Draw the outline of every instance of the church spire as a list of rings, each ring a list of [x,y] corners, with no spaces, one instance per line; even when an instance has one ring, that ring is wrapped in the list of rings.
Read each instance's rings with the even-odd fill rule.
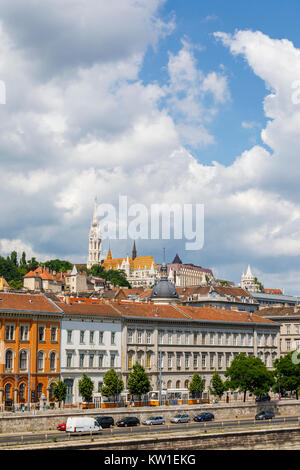
[[[133,260],[137,257],[137,253],[135,241],[134,242],[134,243],[132,251],[132,260]]]
[[[87,268],[90,269],[94,264],[99,265],[101,262],[101,235],[99,222],[98,217],[98,204],[97,197],[95,197],[94,204],[93,217],[90,229],[89,238],[89,253],[88,257]]]

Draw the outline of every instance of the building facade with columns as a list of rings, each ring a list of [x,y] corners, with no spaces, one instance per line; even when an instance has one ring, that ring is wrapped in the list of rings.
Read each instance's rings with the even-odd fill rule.
[[[269,369],[272,369],[275,359],[279,357],[279,339],[280,325],[253,313],[223,310],[211,308],[201,308],[178,305],[129,304],[116,306],[123,317],[122,344],[126,345],[122,361],[122,373],[125,385],[134,363],[138,362],[144,367],[150,379],[152,390],[158,391],[160,386],[159,379],[161,371],[162,379],[162,390],[187,389],[194,373],[199,373],[206,381],[207,391],[213,375],[217,370],[223,378],[234,357],[238,354],[243,353],[260,357]],[[160,372],[159,361],[160,353],[162,359]]]
[[[43,394],[48,404],[55,399],[52,394],[52,387],[59,377],[60,347],[60,324],[63,312],[54,302],[42,295],[36,295],[9,293],[0,293],[0,343],[1,347],[0,356],[0,404],[7,407],[25,405],[28,401],[28,389],[30,404],[37,404]]]

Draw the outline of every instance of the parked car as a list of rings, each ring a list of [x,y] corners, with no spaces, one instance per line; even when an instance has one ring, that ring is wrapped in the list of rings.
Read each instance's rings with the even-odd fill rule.
[[[109,428],[114,426],[114,421],[113,417],[109,416],[99,416],[94,418],[96,419],[96,420],[99,425],[103,428]]]
[[[187,414],[178,414],[176,415],[169,420],[173,423],[189,423],[190,421],[190,416]]]
[[[269,394],[265,394],[263,395],[257,396],[255,400],[256,402],[269,401],[270,401],[270,397]]]
[[[140,423],[139,419],[136,417],[126,417],[121,419],[115,424],[119,427],[125,427],[138,426]]]
[[[194,421],[199,422],[207,421],[211,421],[214,420],[214,415],[212,413],[204,412],[197,415],[194,417]]]
[[[60,424],[57,426],[57,430],[64,431],[66,431],[66,423],[62,423],[64,424]]]
[[[152,417],[147,419],[144,421],[143,422],[144,425],[158,425],[165,424],[165,420],[164,418],[160,416],[155,416],[157,417]]]
[[[256,420],[262,420],[271,419],[275,417],[275,415],[273,411],[260,411],[255,417]]]
[[[95,418],[91,417],[69,417],[67,420],[66,427],[66,431],[69,432],[81,432],[98,431],[102,429],[102,428],[97,422]]]

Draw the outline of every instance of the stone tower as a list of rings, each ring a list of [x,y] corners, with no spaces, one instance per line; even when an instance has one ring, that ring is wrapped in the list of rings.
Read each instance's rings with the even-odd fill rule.
[[[101,264],[101,235],[99,222],[98,217],[98,206],[97,197],[95,197],[93,218],[90,229],[89,236],[89,251],[87,265],[88,270],[95,264]]]

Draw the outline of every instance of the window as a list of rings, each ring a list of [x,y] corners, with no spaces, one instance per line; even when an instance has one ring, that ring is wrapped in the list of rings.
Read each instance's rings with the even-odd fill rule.
[[[210,333],[210,345],[214,345],[214,333]]]
[[[187,333],[189,332],[185,333],[185,344],[188,345],[189,343],[189,333]]]
[[[218,354],[218,368],[221,369],[222,367],[222,354]]]
[[[286,334],[288,334],[289,336],[290,332],[290,325],[286,325]]]
[[[172,353],[168,353],[168,367],[169,369],[172,368]]]
[[[110,359],[110,367],[113,368],[115,367],[115,360],[116,356],[115,354],[111,354]]]
[[[45,327],[43,326],[39,326],[38,330],[38,334],[39,342],[43,342],[45,339]]]
[[[202,368],[205,369],[206,367],[206,354],[204,354],[206,353],[202,354]]]
[[[230,365],[230,353],[226,353],[226,367],[227,369]]]
[[[14,340],[15,326],[13,325],[6,325],[5,330],[5,340],[8,341],[12,341]]]
[[[290,340],[286,340],[286,350],[289,351],[290,351],[291,347],[291,341]]]
[[[147,344],[151,344],[152,335],[150,331],[147,331]]]
[[[229,345],[230,341],[230,334],[228,333],[226,333],[226,337],[225,341],[226,345]]]
[[[172,334],[170,331],[168,334],[168,343],[169,345],[172,344]]]
[[[182,334],[178,333],[176,335],[176,342],[178,345],[181,344],[181,335]]]
[[[151,368],[151,354],[149,353],[147,353],[146,360],[146,366],[147,368]]]
[[[244,346],[245,346],[245,334],[242,334],[241,337],[241,345]]]
[[[70,368],[72,364],[72,353],[67,353],[67,368]]]
[[[19,399],[20,401],[24,401],[25,399],[25,383],[23,383],[20,385],[19,392]]]
[[[12,350],[11,352],[10,350],[6,352],[5,359],[5,369],[12,369],[13,363],[13,357]]]
[[[56,342],[57,340],[57,327],[51,327],[51,342]]]
[[[239,335],[235,334],[233,336],[233,345],[236,346],[238,345],[238,336]]]
[[[84,354],[82,353],[80,353],[79,358],[79,367],[82,368],[84,367]]]
[[[141,344],[142,342],[142,331],[138,331],[138,344]]]
[[[298,336],[299,332],[299,325],[295,325],[295,334],[297,334]]]
[[[115,332],[111,332],[111,344],[114,345],[115,343],[115,337],[116,333]]]
[[[214,353],[211,353],[210,356],[210,369],[213,369],[214,367]]]
[[[105,355],[101,354],[99,356],[99,368],[103,368],[104,362],[104,356]]]
[[[194,369],[197,369],[198,367],[198,353],[194,353],[193,360],[193,365]]]
[[[131,344],[132,344],[133,340],[133,332],[134,331],[130,330],[128,332],[128,343]]]
[[[80,332],[80,344],[83,344],[84,342],[85,332],[86,331],[82,330]]]
[[[249,346],[253,346],[253,335],[252,334],[248,334],[248,344]]]
[[[223,337],[222,333],[219,333],[218,336],[218,345],[222,345],[222,335]]]
[[[26,351],[21,351],[20,354],[20,370],[26,370],[27,366],[27,355]]]
[[[179,370],[181,366],[181,359],[180,354],[177,354],[176,357],[176,366]]]
[[[94,344],[94,331],[90,331],[90,344]]]
[[[72,330],[68,330],[67,333],[67,342],[68,344],[72,343],[72,332],[73,334]]]
[[[20,328],[20,341],[28,341],[29,337],[29,326],[27,325],[21,325]]]
[[[193,338],[194,336],[194,341],[193,339],[194,345],[197,345],[198,341],[198,334],[196,333],[194,333]]]
[[[56,356],[55,352],[51,352],[50,357],[50,368],[51,370],[55,370],[56,368]]]
[[[204,333],[202,333],[202,344],[205,345],[206,343],[206,334]]]
[[[94,354],[90,354],[89,357],[89,367],[92,368],[93,368],[94,364]]]
[[[99,331],[99,344],[103,344],[103,341],[104,335],[103,331]]]
[[[38,352],[38,368],[39,370],[43,370],[44,366],[44,356],[43,352],[39,351],[41,352]]]
[[[128,369],[132,369],[133,363],[133,357],[132,355],[128,355]]]
[[[185,368],[188,369],[189,367],[189,353],[186,353],[185,356]]]
[[[159,344],[163,344],[163,340],[164,332],[163,331],[159,331],[158,337],[159,335]]]
[[[258,335],[257,338],[258,347],[259,346],[263,345],[262,344],[261,335]]]

